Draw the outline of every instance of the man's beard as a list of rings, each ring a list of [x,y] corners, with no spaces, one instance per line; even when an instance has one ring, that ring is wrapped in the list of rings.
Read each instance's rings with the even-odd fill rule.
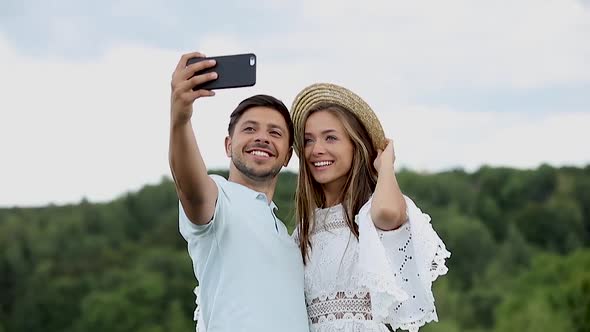
[[[253,168],[247,166],[241,158],[236,154],[232,154],[232,159],[231,157],[232,162],[237,169],[248,178],[254,181],[269,181],[276,177],[282,168],[282,164],[267,171],[263,170],[261,171],[257,171]]]

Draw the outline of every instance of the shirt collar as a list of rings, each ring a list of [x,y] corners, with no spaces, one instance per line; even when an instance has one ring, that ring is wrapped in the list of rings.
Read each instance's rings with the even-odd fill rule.
[[[252,189],[244,185],[232,181],[228,181],[238,186],[244,190],[249,192],[249,195],[253,198],[257,200],[264,200],[266,204],[267,204],[274,210],[278,210],[278,208],[274,201],[271,201],[269,205],[267,202],[267,197],[265,193],[259,192]]]
[[[260,200],[264,200],[266,204],[267,200],[266,194],[254,191],[252,189],[254,198]],[[278,210],[278,208],[274,202],[275,201],[271,201],[269,205],[274,210]]]

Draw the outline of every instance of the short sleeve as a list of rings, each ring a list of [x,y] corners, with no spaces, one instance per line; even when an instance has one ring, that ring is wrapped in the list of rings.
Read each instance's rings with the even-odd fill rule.
[[[216,200],[214,214],[211,221],[207,224],[201,225],[196,224],[190,221],[184,210],[181,202],[179,200],[179,229],[181,234],[186,241],[188,241],[192,238],[201,236],[210,232],[219,227],[220,219],[222,218],[218,218],[220,207],[224,205],[224,201],[226,198],[226,194],[224,188],[224,182],[228,182],[224,178],[217,175],[212,175],[211,177],[214,181],[218,189],[217,199]]]
[[[218,189],[218,194],[215,205],[214,215],[209,223],[202,225],[198,225],[191,222],[184,211],[181,203],[179,201],[179,226],[180,232],[187,242],[190,255],[194,262],[195,251],[198,246],[207,247],[211,244],[212,238],[205,236],[216,233],[223,225],[223,214],[221,209],[227,205],[228,199],[226,184],[228,182],[223,177],[215,175],[211,175]],[[194,320],[198,322],[196,328],[197,332],[206,332],[206,328],[202,312],[200,309],[200,298],[199,285],[194,290],[196,308],[194,312]]]

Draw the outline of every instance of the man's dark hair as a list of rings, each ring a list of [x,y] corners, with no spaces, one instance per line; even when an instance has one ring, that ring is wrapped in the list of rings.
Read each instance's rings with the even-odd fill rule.
[[[255,107],[267,107],[278,111],[284,118],[288,128],[289,136],[289,146],[293,146],[294,136],[294,127],[288,110],[284,103],[274,97],[267,95],[256,95],[246,99],[241,102],[231,114],[228,129],[229,136],[232,136],[236,124],[244,113],[249,109]]]

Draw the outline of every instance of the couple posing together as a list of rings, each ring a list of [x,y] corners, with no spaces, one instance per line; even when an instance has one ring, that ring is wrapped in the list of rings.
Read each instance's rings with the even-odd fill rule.
[[[214,73],[192,76],[197,72],[216,65],[208,60],[185,66],[189,58],[203,56],[197,52],[182,56],[172,78],[170,149],[170,165],[179,198],[179,225],[182,236],[186,239],[195,275],[199,282],[196,317],[198,331],[304,332],[361,331],[417,330],[426,323],[437,319],[431,285],[438,276],[446,273],[444,261],[450,254],[430,224],[430,218],[400,191],[394,172],[395,153],[392,141],[385,138],[382,126],[370,107],[358,96],[346,89],[332,84],[314,84],[302,90],[295,99],[290,113],[282,102],[271,96],[259,95],[244,99],[231,114],[225,144],[226,155],[231,159],[228,179],[208,174],[191,125],[194,101],[201,97],[214,96],[214,92],[203,90],[193,91],[192,87],[217,78]],[[299,158],[299,174],[295,200],[297,227],[292,236],[275,214],[276,207],[272,200],[280,169],[288,164],[294,149]],[[207,119],[201,109],[196,118]]]

